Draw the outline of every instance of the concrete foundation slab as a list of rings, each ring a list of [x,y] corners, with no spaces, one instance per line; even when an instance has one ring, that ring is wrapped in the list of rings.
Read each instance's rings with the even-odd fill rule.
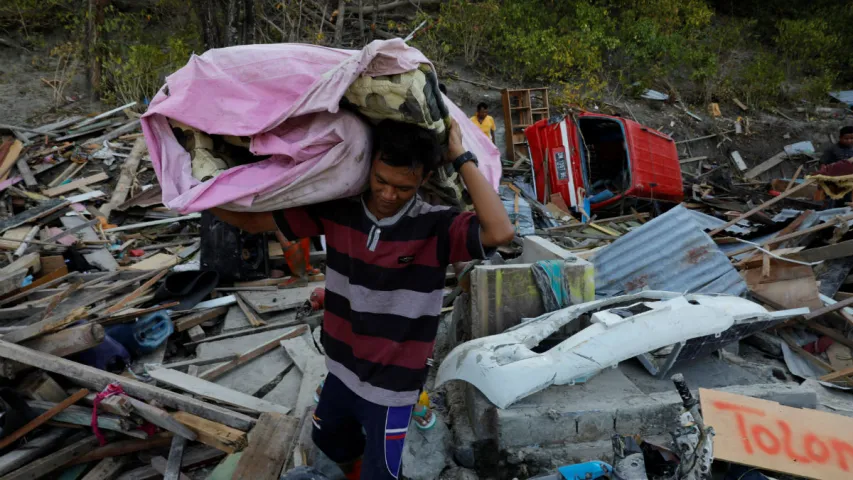
[[[466,401],[471,425],[478,440],[495,440],[501,449],[563,444],[607,442],[613,433],[649,436],[665,435],[676,426],[676,418],[681,409],[681,400],[671,384],[665,389],[652,382],[632,382],[633,367],[615,369],[606,369],[582,385],[553,386],[526,398],[506,409],[498,409],[473,387],[466,384]],[[716,374],[708,375],[688,371],[685,375],[691,388],[707,387],[775,401],[785,405],[804,408],[816,408],[817,398],[814,390],[794,384],[772,383],[757,383],[755,378],[736,365],[718,366]],[[713,380],[722,370],[725,379],[739,378],[745,384],[722,386]]]

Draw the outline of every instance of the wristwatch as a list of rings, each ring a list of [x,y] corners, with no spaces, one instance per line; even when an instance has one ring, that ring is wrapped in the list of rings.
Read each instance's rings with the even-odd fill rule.
[[[478,162],[476,157],[471,151],[467,151],[455,159],[452,163],[455,170],[459,172],[464,164],[468,162],[473,162],[475,166],[478,166]]]

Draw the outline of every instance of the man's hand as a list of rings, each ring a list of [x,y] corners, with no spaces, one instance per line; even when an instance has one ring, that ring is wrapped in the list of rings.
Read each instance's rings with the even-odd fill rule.
[[[467,151],[463,147],[461,128],[456,120],[452,119],[450,128],[448,134],[448,147],[444,157],[445,164],[452,163],[457,158]]]

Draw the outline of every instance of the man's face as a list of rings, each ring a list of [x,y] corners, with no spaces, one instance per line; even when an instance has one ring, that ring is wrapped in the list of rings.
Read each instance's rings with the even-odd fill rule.
[[[486,117],[488,114],[489,110],[487,109],[478,109],[477,114],[478,119],[482,122]]]
[[[423,175],[423,166],[413,169],[406,167],[395,167],[387,164],[379,159],[378,155],[373,159],[370,175],[370,185],[371,197],[369,203],[381,218],[393,216],[416,194],[419,187],[425,179]]]
[[[839,145],[846,148],[853,148],[853,134],[846,134],[841,136],[839,141]]]

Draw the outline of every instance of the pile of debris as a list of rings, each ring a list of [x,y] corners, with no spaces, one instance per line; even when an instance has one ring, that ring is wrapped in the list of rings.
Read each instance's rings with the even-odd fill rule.
[[[132,104],[87,118],[73,117],[38,127],[0,125],[15,136],[0,139],[0,248],[5,266],[0,269],[0,350],[3,405],[0,474],[7,479],[38,478],[62,474],[64,478],[186,478],[183,472],[206,466],[216,466],[209,478],[277,479],[288,468],[305,464],[310,456],[310,421],[305,421],[316,388],[326,373],[318,340],[324,278],[303,261],[293,277],[284,277],[287,250],[300,244],[281,244],[259,235],[263,267],[252,277],[223,279],[211,270],[202,271],[202,214],[178,215],[164,207]],[[323,252],[314,252],[309,260],[323,262]],[[231,245],[239,257],[241,245]]]

